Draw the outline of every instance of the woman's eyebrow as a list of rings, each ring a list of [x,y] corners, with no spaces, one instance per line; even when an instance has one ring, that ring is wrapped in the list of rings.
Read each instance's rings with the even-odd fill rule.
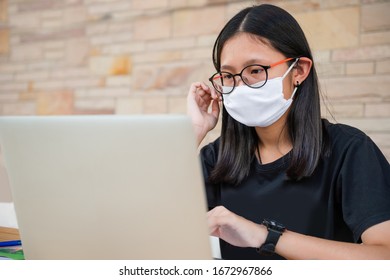
[[[221,68],[221,70],[234,70],[234,67],[229,65],[222,65]]]
[[[248,60],[244,63],[243,63],[241,68],[240,71],[245,67],[250,65],[253,64],[257,64],[265,66],[267,66],[270,64],[268,63],[264,63],[264,60],[260,59],[251,59],[249,60]],[[221,70],[231,70],[229,71],[235,70],[235,67],[232,66],[227,64],[223,64],[225,65],[221,65]]]

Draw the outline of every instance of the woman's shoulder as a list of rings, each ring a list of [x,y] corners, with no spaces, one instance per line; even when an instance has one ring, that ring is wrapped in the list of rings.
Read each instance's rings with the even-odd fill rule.
[[[368,135],[358,128],[346,124],[338,123],[331,123],[327,120],[323,120],[324,128],[327,135],[325,136],[328,138],[331,150],[331,154],[337,157],[345,155],[357,156],[360,155],[369,155],[382,158],[385,158],[383,154],[379,148],[376,144]]]
[[[339,143],[339,144],[343,143],[347,143],[365,141],[369,140],[369,138],[366,133],[364,133],[361,129],[346,124],[340,123],[332,123],[329,121],[325,119],[323,119],[323,124],[327,134],[333,144]]]

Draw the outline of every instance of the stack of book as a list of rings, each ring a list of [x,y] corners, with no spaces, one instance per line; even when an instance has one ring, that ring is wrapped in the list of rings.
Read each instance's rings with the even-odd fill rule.
[[[19,260],[23,260],[24,256],[21,242],[18,230],[14,228],[0,227],[0,260],[4,259]]]

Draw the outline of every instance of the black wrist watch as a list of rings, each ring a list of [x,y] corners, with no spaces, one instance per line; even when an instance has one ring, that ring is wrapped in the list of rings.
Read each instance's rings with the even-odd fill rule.
[[[286,229],[283,225],[272,220],[264,219],[262,223],[263,225],[267,227],[268,233],[266,240],[260,247],[256,249],[258,253],[262,254],[263,255],[271,255],[275,253],[275,248],[278,241],[280,237]]]

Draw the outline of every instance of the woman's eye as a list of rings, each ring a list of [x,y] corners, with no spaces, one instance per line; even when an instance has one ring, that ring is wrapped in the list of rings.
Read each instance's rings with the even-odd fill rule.
[[[252,69],[251,72],[251,74],[259,74],[264,70],[260,69]]]
[[[223,74],[223,79],[232,79],[233,75],[229,74]]]

